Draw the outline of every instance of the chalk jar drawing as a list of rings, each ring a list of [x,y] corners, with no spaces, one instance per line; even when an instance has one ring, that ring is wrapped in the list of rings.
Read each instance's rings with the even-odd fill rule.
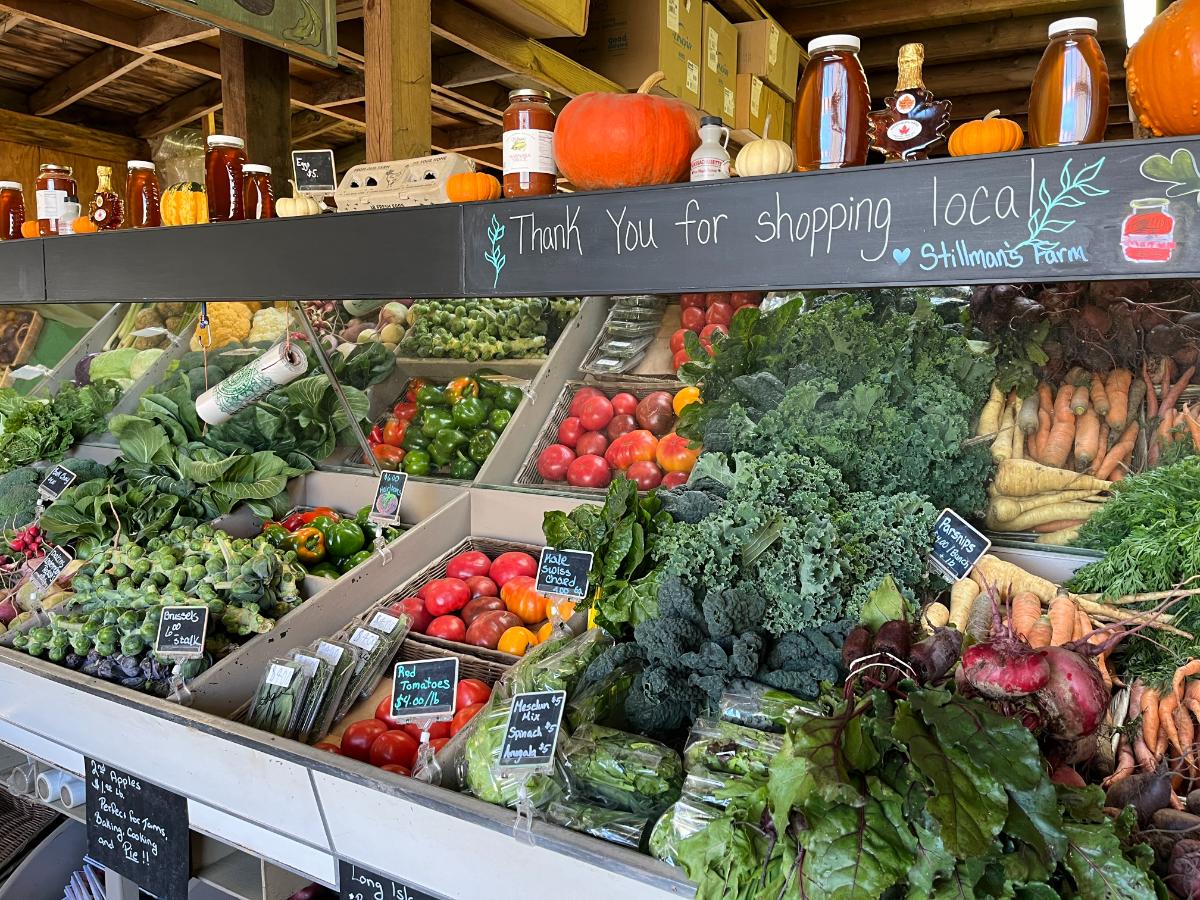
[[[500,246],[505,234],[506,229],[493,213],[487,232],[487,236],[490,243],[490,250],[483,254],[485,260],[492,266],[494,273],[493,289],[497,288],[501,272],[506,262],[506,257],[502,251]]]
[[[1175,218],[1170,211],[1170,202],[1195,194],[1200,205],[1200,175],[1195,158],[1190,150],[1181,148],[1175,150],[1169,158],[1163,154],[1155,154],[1146,158],[1140,166],[1141,174],[1148,179],[1166,185],[1165,196],[1143,198],[1131,201],[1131,212],[1123,222],[1121,244],[1125,260],[1138,264],[1159,264],[1169,262],[1177,245],[1175,238]]]

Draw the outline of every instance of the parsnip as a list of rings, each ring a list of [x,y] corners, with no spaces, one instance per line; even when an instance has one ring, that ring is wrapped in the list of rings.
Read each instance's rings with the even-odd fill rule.
[[[1001,462],[1011,458],[1013,454],[1013,436],[1015,431],[1016,413],[1015,404],[1009,404],[1005,407],[996,437],[992,445],[991,454],[994,461]]]
[[[935,602],[928,605],[924,610],[921,621],[922,626],[928,631],[932,632],[934,628],[944,626],[949,622],[950,613],[946,606],[939,602]]]
[[[1099,491],[1083,489],[1053,492],[1018,498],[1010,498],[997,495],[992,498],[989,511],[999,522],[1009,521],[1038,508],[1058,503],[1082,500],[1098,495]]]
[[[1036,539],[1036,543],[1049,545],[1068,546],[1078,537],[1079,529],[1077,526],[1062,529],[1048,533],[1042,534]]]
[[[979,583],[969,578],[959,579],[952,587],[951,591],[948,622],[962,632],[964,633],[973,602],[980,592]]]
[[[994,486],[999,495],[1007,497],[1023,497],[1057,491],[1087,489],[1098,491],[1108,490],[1112,483],[1085,474],[1043,465],[1032,460],[1019,460],[1007,459],[998,465]]]
[[[1000,420],[1005,402],[1005,396],[994,382],[991,386],[989,399],[983,407],[975,434],[979,436],[993,434],[998,431]]]
[[[971,580],[982,588],[993,588],[998,591],[1007,589],[1016,592],[1028,591],[1034,593],[1046,605],[1059,591],[1059,587],[1050,581],[1031,574],[1018,566],[1000,559],[992,554],[985,554],[976,564],[971,574]]]
[[[1011,532],[1028,530],[1045,522],[1067,519],[1086,519],[1104,504],[1095,500],[1076,500],[1040,506],[1016,517],[1007,520],[998,518],[991,504],[985,519],[987,527],[1000,531]],[[994,505],[1000,497],[992,500]]]

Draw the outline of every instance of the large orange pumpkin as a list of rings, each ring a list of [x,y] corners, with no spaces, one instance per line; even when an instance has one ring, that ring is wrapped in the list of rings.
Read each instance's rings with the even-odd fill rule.
[[[1156,17],[1130,51],[1126,59],[1128,97],[1139,122],[1156,136],[1170,136],[1200,134],[1200,51],[1200,0],[1177,0]]]
[[[561,174],[578,190],[611,189],[671,183],[687,179],[691,155],[699,145],[698,116],[693,107],[679,100],[651,95],[649,91],[666,76],[657,71],[633,94],[591,92],[580,95],[569,102],[559,115],[555,129],[555,156]]]

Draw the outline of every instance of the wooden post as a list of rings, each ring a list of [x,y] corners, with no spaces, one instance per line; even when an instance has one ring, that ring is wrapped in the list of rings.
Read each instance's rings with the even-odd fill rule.
[[[364,0],[367,126],[366,156],[368,163],[427,156],[431,148],[431,0]]]
[[[248,159],[252,162],[271,166],[275,196],[289,196],[291,133],[290,84],[287,53],[222,31],[220,40],[222,81],[223,132],[246,139]]]

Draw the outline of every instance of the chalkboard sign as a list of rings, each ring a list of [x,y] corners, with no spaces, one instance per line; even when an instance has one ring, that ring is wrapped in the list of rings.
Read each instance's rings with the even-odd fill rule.
[[[932,566],[950,581],[956,581],[967,576],[977,562],[990,549],[991,541],[952,510],[946,508],[937,518],[934,528],[934,542],[929,558]]]
[[[1106,277],[1138,278],[1200,272],[1200,164],[1200,137],[1144,142],[1115,142],[964,158],[954,158],[610,192],[583,192],[529,200],[464,204],[466,295],[612,294],[786,288],[1016,282]]]
[[[393,718],[402,721],[413,721],[421,719],[443,719],[452,717],[455,710],[456,692],[459,675],[459,661],[457,657],[402,662],[398,662],[394,667],[391,712]]]
[[[322,150],[292,151],[293,172],[297,189],[301,193],[308,193],[326,196],[334,192],[337,186],[336,171],[333,151],[329,149]]]
[[[517,694],[514,698],[501,747],[499,765],[500,769],[538,769],[547,767],[552,763],[565,707],[566,691],[543,691]]]
[[[48,500],[52,501],[58,498],[76,479],[76,474],[68,469],[60,465],[56,465],[42,482],[39,487],[39,493]]]
[[[203,655],[209,610],[205,605],[176,605],[162,607],[155,645],[155,651],[161,655],[180,658],[197,658]]]
[[[85,757],[86,803],[86,824],[88,855],[94,860],[137,884],[140,889],[161,900],[187,900],[190,874],[189,818],[185,798],[101,762]]]
[[[380,474],[369,517],[370,522],[382,525],[398,525],[401,520],[401,505],[408,476],[406,472],[384,471]]]
[[[339,900],[445,900],[442,896],[417,889],[405,883],[386,877],[343,860],[339,860]]]
[[[44,590],[54,583],[63,572],[72,559],[70,552],[64,547],[56,546],[48,552],[31,574],[31,580],[40,590]]]
[[[582,599],[588,595],[589,575],[592,566],[594,554],[588,551],[560,550],[544,546],[539,557],[536,585],[537,593],[555,595],[575,599]]]

